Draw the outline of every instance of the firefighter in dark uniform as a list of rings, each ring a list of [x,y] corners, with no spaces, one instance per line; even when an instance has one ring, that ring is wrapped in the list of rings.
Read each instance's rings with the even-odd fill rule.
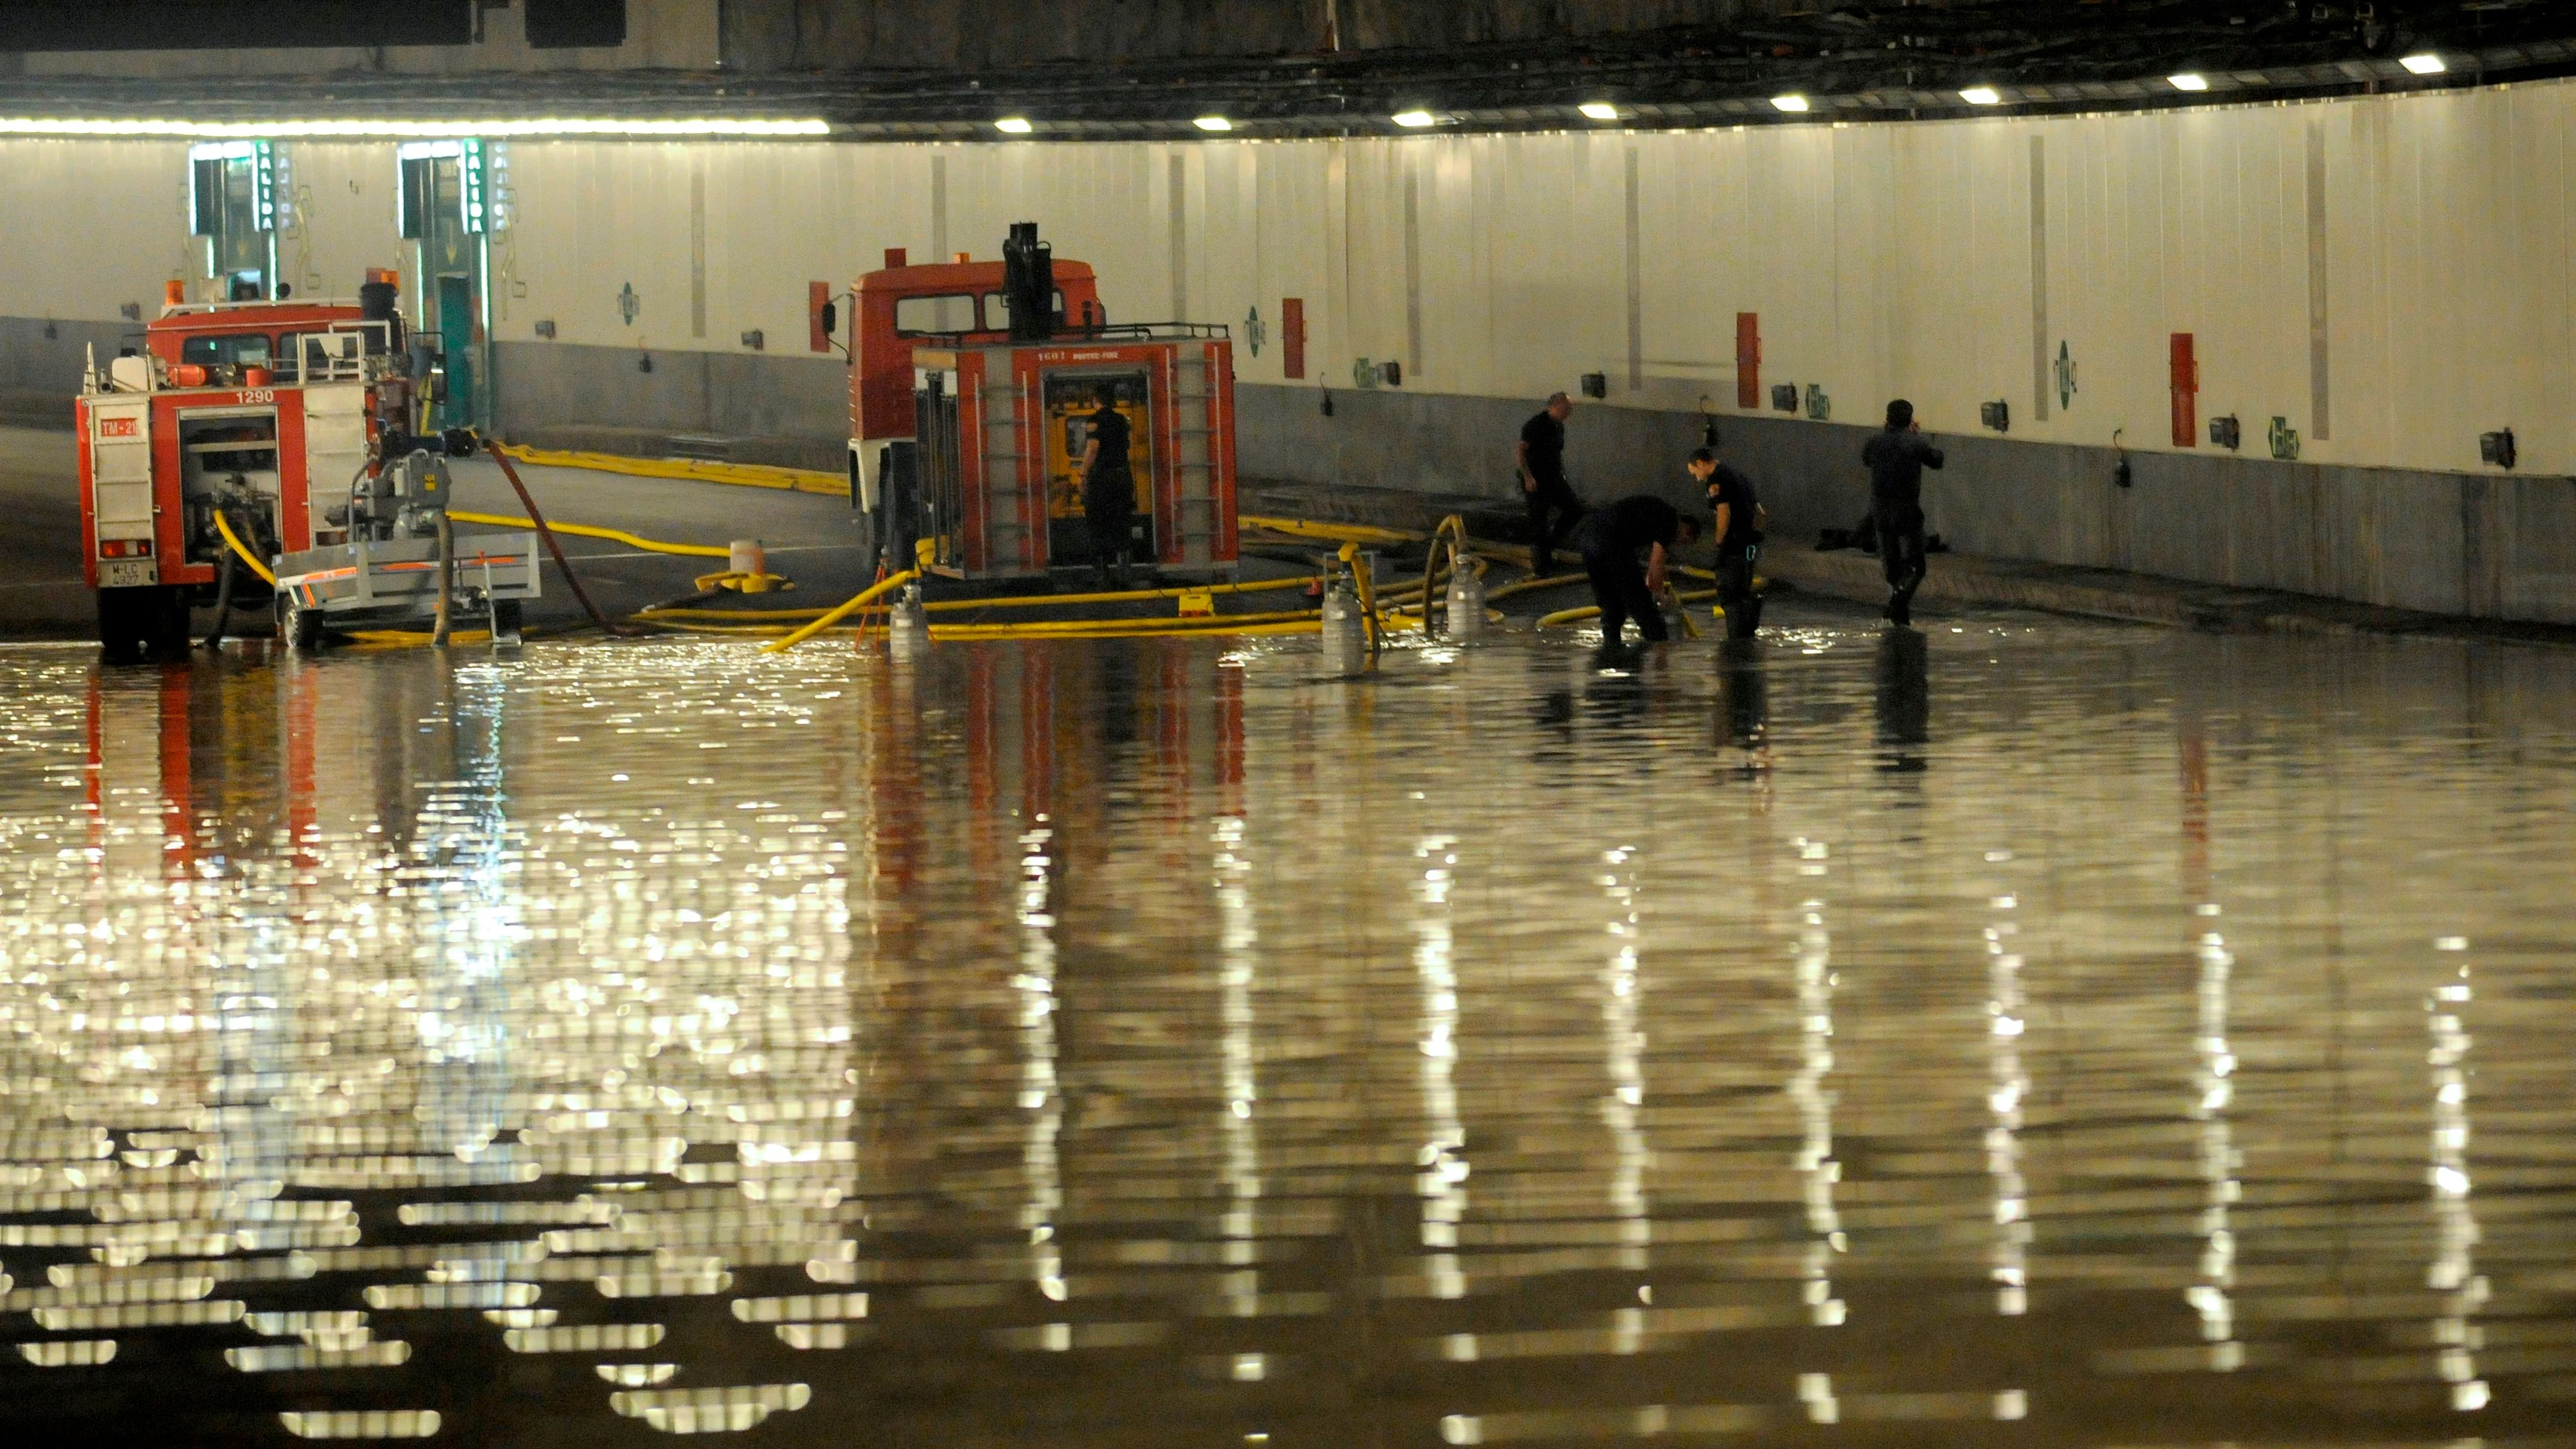
[[[1099,393],[1099,408],[1087,417],[1088,440],[1081,460],[1083,509],[1100,588],[1113,587],[1112,568],[1116,570],[1115,585],[1124,588],[1134,509],[1134,483],[1130,462],[1131,430],[1127,418],[1117,410],[1115,391],[1104,387]]]
[[[1634,616],[1645,642],[1665,641],[1667,626],[1656,598],[1664,588],[1669,551],[1698,537],[1698,523],[1659,498],[1643,494],[1630,496],[1586,515],[1573,534],[1600,609],[1604,646],[1619,646],[1626,621]],[[1641,569],[1639,553],[1643,549],[1649,554]]]
[[[1922,469],[1943,469],[1944,453],[1921,436],[1910,401],[1899,399],[1887,404],[1885,428],[1864,446],[1863,461],[1870,473],[1872,505],[1884,575],[1892,591],[1884,615],[1894,625],[1910,625],[1910,603],[1926,574],[1925,517],[1921,507]]]
[[[1726,619],[1727,639],[1752,639],[1758,627],[1763,600],[1753,585],[1765,517],[1748,476],[1720,460],[1714,449],[1704,447],[1693,452],[1688,464],[1690,474],[1704,487],[1714,517],[1713,532],[1717,541],[1716,571],[1720,604]]]

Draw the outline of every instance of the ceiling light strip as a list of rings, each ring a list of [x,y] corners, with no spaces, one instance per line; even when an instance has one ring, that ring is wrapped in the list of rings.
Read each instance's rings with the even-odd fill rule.
[[[0,117],[0,136],[232,138],[382,138],[607,136],[654,137],[783,137],[828,135],[832,127],[821,119],[759,119],[703,118],[662,120],[554,118],[453,121],[290,120],[251,122],[196,122],[176,120]]]

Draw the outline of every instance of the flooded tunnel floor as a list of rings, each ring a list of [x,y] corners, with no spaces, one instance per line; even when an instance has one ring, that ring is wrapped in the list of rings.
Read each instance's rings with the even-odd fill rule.
[[[215,658],[117,671],[77,646],[0,648],[0,1223],[6,1424],[18,1442],[260,1444],[327,1436],[586,1446],[721,1429],[780,1444],[1332,1446],[1681,1441],[2081,1445],[2576,1443],[2576,1161],[2568,851],[2576,783],[2576,654],[2489,644],[2207,637],[1992,612],[1889,635],[1845,608],[1788,600],[1760,645],[1605,658],[1566,640],[1396,651],[1372,679],[1323,678],[1313,640],[946,645],[902,670],[833,643],[779,658],[712,641]]]

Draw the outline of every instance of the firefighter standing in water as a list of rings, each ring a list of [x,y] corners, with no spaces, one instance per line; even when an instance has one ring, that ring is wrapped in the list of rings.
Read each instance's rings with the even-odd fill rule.
[[[1717,541],[1716,579],[1729,639],[1754,638],[1763,602],[1753,583],[1765,515],[1747,475],[1721,461],[1714,449],[1704,447],[1691,454],[1687,469],[1705,490],[1714,518],[1713,531]]]
[[[1113,586],[1112,568],[1116,570],[1115,586],[1125,587],[1134,508],[1134,482],[1130,464],[1131,428],[1125,416],[1117,410],[1115,389],[1103,387],[1098,394],[1099,408],[1087,417],[1087,439],[1081,461],[1083,510],[1099,584],[1104,590]]]
[[[1885,428],[1865,444],[1862,460],[1870,472],[1872,506],[1884,574],[1891,590],[1884,617],[1897,626],[1910,625],[1910,603],[1926,574],[1925,517],[1921,507],[1922,469],[1943,469],[1944,453],[1921,436],[1910,401],[1899,399],[1887,404]]]
[[[1573,491],[1564,471],[1565,423],[1574,407],[1564,392],[1552,393],[1543,409],[1528,420],[1514,446],[1516,467],[1523,487],[1533,539],[1533,577],[1545,577],[1552,571],[1554,549],[1564,542],[1585,515],[1586,507]]]

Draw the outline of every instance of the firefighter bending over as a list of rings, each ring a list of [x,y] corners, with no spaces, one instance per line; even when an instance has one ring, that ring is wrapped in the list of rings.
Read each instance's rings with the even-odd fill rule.
[[[1669,550],[1698,538],[1699,524],[1659,498],[1641,493],[1588,513],[1577,527],[1573,540],[1579,547],[1599,609],[1605,647],[1620,645],[1625,622],[1633,616],[1645,641],[1665,641],[1667,628],[1657,596],[1663,591]],[[1650,554],[1642,569],[1638,555],[1642,549]]]

